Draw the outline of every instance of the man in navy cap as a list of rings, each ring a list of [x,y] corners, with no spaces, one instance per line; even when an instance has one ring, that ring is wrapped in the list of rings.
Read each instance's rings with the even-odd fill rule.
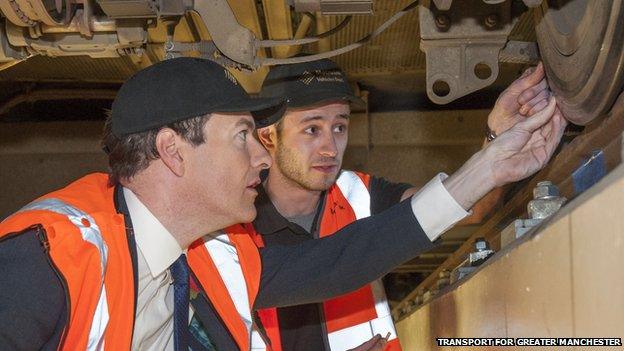
[[[261,97],[286,98],[288,108],[282,120],[271,126],[259,130],[259,138],[271,155],[274,162],[260,188],[256,203],[258,214],[249,229],[259,247],[272,247],[276,245],[292,245],[330,235],[355,220],[380,213],[403,200],[412,197],[419,189],[409,184],[389,182],[383,178],[341,169],[348,136],[350,105],[364,104],[362,100],[354,94],[345,75],[333,61],[326,59],[313,62],[278,66],[271,69],[262,87]],[[390,335],[385,350],[400,349],[382,284],[379,280],[350,294],[319,304],[300,305],[259,311],[259,318],[275,350],[277,345],[284,350],[343,350],[361,345],[362,350],[384,342],[380,336]],[[491,141],[496,134],[501,134],[518,122],[544,109],[548,104],[549,92],[541,63],[534,69],[528,70],[502,94],[488,119],[488,136]],[[458,206],[442,184],[447,175],[439,174],[415,196],[415,213],[426,234],[433,241],[454,222],[466,216],[470,206]],[[359,266],[362,271],[369,270],[375,262]]]

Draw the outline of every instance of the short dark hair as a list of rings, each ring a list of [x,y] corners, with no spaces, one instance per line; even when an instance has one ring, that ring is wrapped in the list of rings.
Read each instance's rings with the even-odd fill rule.
[[[114,135],[112,131],[111,115],[109,112],[104,127],[104,131],[101,146],[108,155],[109,169],[109,183],[112,187],[117,184],[123,179],[129,179],[148,167],[151,161],[158,159],[159,155],[156,146],[156,137],[159,131],[163,128],[170,128],[188,142],[195,146],[199,146],[205,142],[205,137],[203,129],[210,116],[209,114],[191,118],[146,131],[127,135],[120,138]]]

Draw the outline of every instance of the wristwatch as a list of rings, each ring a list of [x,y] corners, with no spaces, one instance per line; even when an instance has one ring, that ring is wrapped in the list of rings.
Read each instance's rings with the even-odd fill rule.
[[[490,142],[497,138],[497,134],[493,131],[492,131],[487,123],[486,124],[485,135],[488,142]]]

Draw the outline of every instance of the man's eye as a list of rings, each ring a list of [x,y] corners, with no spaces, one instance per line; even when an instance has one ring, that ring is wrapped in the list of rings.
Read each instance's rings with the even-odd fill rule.
[[[345,125],[338,125],[334,127],[334,132],[338,133],[342,133],[346,132],[347,128],[347,126]]]
[[[305,129],[304,132],[308,134],[316,134],[318,132],[318,128],[316,127],[309,127]]]
[[[246,140],[248,134],[248,130],[243,130],[238,133],[238,136],[244,140]]]

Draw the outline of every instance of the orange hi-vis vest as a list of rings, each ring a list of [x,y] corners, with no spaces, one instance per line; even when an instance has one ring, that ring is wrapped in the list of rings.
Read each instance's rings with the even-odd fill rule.
[[[67,319],[58,349],[63,350],[127,350],[131,349],[135,309],[134,272],[123,214],[117,213],[114,203],[114,187],[107,186],[108,176],[102,173],[85,176],[64,188],[46,195],[34,201],[0,223],[0,241],[34,228],[48,254],[51,265],[61,277],[67,300]],[[199,281],[200,287],[210,300],[240,349],[249,351],[251,330],[241,318],[239,306],[235,305],[225,285],[214,257],[218,257],[221,250],[235,254],[245,278],[243,290],[248,307],[253,305],[258,290],[261,268],[260,257],[253,241],[246,233],[235,226],[231,228],[231,233],[215,238],[205,237],[195,242],[188,250],[188,260],[191,270]]]
[[[390,332],[390,337],[385,350],[390,351],[401,350],[381,280],[378,280],[353,292],[324,302],[323,306],[328,339],[331,350],[341,351],[353,348],[371,339],[374,335],[379,334],[384,337]],[[327,192],[324,209],[321,217],[320,228],[320,237],[330,236],[355,220],[371,216],[370,204],[371,200],[369,189],[370,176],[362,173],[349,171],[342,171],[335,183]],[[259,316],[274,351],[282,351],[277,311],[275,308],[257,311]],[[261,236],[249,225],[245,225],[254,241],[260,247],[264,246]],[[253,342],[252,349],[263,349],[264,345]],[[253,341],[261,341],[258,337]]]

